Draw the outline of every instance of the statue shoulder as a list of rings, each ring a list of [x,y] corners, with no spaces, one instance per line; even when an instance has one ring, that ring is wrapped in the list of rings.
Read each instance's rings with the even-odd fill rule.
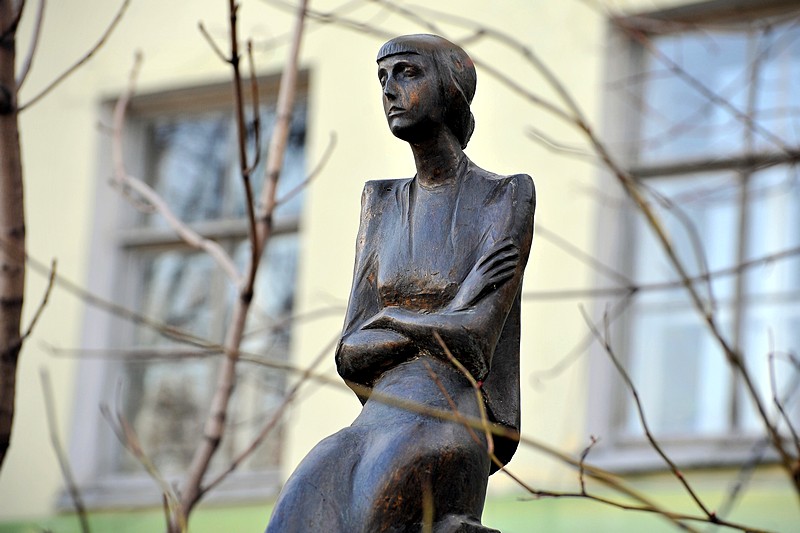
[[[486,196],[487,202],[496,201],[510,201],[516,204],[529,205],[531,210],[535,209],[536,198],[534,182],[530,175],[524,173],[509,175],[501,175],[490,172],[474,165],[471,174],[491,190]]]
[[[411,182],[410,178],[405,179],[393,179],[371,180],[365,183],[361,199],[362,205],[362,209],[368,206],[378,206],[392,199],[396,201],[407,196],[407,190]]]

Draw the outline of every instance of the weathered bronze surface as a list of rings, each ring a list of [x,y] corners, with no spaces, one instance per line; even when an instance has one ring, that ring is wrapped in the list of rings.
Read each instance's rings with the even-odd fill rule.
[[[418,173],[411,179],[369,181],[364,188],[352,288],[343,333],[336,352],[337,371],[357,393],[364,407],[352,425],[323,440],[306,457],[288,481],[277,502],[267,532],[421,532],[425,520],[432,520],[434,532],[494,532],[480,524],[488,477],[497,468],[491,463],[483,433],[468,430],[463,424],[420,414],[378,399],[386,396],[476,418],[481,414],[471,383],[448,359],[434,332],[480,384],[490,422],[517,431],[520,419],[519,386],[520,290],[532,239],[535,196],[532,180],[528,175],[499,176],[477,167],[463,153],[475,124],[469,107],[477,85],[474,65],[463,49],[434,35],[414,35],[395,38],[384,45],[378,54],[378,76],[382,87],[384,108],[391,133],[410,144]],[[495,453],[502,463],[510,461],[518,442],[495,437]],[[365,386],[375,395],[363,394]]]

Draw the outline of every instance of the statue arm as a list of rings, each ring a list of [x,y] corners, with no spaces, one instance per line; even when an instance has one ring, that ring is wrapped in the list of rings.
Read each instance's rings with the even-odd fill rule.
[[[354,270],[354,275],[342,337],[337,347],[335,359],[338,372],[345,380],[370,387],[383,372],[409,357],[415,351],[412,341],[400,332],[379,328],[363,329],[364,325],[374,318],[381,310],[377,288],[377,255],[375,251],[377,226],[380,213],[377,186],[374,182],[367,182],[363,192],[360,225],[356,245],[356,256]]]
[[[410,339],[420,348],[444,357],[442,348],[432,333],[438,332],[451,353],[467,368],[475,379],[480,381],[485,379],[491,366],[491,358],[511,307],[519,292],[532,238],[535,198],[532,180],[527,176],[517,176],[511,179],[498,211],[507,217],[499,224],[492,224],[489,244],[462,283],[455,297],[443,308],[435,312],[418,312],[396,307],[386,308],[375,315],[363,328],[381,330],[392,330]]]

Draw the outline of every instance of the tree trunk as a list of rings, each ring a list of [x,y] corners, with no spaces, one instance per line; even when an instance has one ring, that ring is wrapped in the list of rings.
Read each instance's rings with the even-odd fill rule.
[[[0,75],[0,468],[9,447],[13,420],[17,361],[22,343],[20,327],[23,298],[25,267],[25,229],[22,174],[18,125],[15,72],[15,43],[18,3],[12,0],[0,0]]]

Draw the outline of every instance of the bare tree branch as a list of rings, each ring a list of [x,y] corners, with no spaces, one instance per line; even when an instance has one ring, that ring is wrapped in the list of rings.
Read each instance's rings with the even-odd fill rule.
[[[39,2],[30,43],[27,54],[16,80],[16,89],[18,93],[26,79],[32,65],[35,56],[43,21],[46,3],[46,0],[39,0]]]
[[[254,132],[254,138],[253,142],[254,150],[254,159],[246,171],[246,175],[250,176],[254,172],[260,161],[262,156],[261,143],[261,137],[262,131],[258,83],[255,72],[256,72],[254,62],[252,41],[248,39],[247,46],[247,53],[249,73],[251,98],[251,104],[253,117],[252,124]]]
[[[101,405],[100,409],[103,416],[107,421],[120,442],[139,462],[153,479],[157,482],[168,505],[171,517],[178,517],[175,525],[168,521],[168,533],[186,533],[188,528],[185,516],[181,511],[181,503],[171,486],[145,452],[133,427],[119,410],[113,415],[108,405]]]
[[[575,157],[586,160],[597,165],[600,164],[595,154],[581,147],[569,145],[564,142],[556,140],[544,132],[530,125],[527,131],[528,137],[537,142],[541,145],[554,152],[563,154],[571,157]]]
[[[651,446],[666,463],[674,475],[684,487],[687,492],[701,510],[715,524],[716,515],[707,508],[683,474],[662,448],[652,433],[646,419],[638,391],[624,367],[619,360],[610,344],[608,336],[601,333],[581,305],[581,312],[587,325],[610,358],[632,395],[641,425]]]
[[[236,301],[225,341],[225,357],[222,361],[214,394],[204,428],[204,436],[193,457],[182,486],[182,513],[188,514],[202,496],[202,484],[211,460],[218,448],[224,433],[227,412],[236,377],[236,364],[240,356],[240,346],[249,309],[252,302],[254,285],[261,255],[265,245],[271,234],[272,213],[274,209],[276,185],[281,169],[289,128],[289,122],[295,97],[299,55],[305,19],[305,1],[298,11],[292,41],[282,76],[278,96],[276,124],[272,135],[266,169],[267,178],[262,191],[263,214],[255,217],[246,156],[241,82],[238,66],[237,21],[237,6],[234,0],[229,0],[233,76],[236,98],[236,112],[239,136],[240,167],[247,194],[248,213],[251,229],[251,256],[244,282]]]
[[[43,311],[47,304],[54,285],[57,267],[57,263],[54,258],[51,263],[51,267],[50,274],[48,278],[48,284],[43,295],[42,300],[36,310],[33,317],[21,340],[24,342],[32,333]]]
[[[15,408],[17,363],[22,346],[21,321],[25,282],[25,205],[16,95],[15,60],[16,31],[23,5],[16,6],[11,0],[0,0],[0,26],[3,30],[0,40],[0,239],[9,245],[0,247],[0,350],[0,467],[4,462],[11,438]]]
[[[275,205],[276,207],[288,201],[294,197],[307,187],[311,183],[313,179],[317,177],[325,167],[337,143],[337,137],[336,133],[332,131],[329,136],[329,141],[323,154],[316,166],[306,177],[302,182],[286,193],[280,198],[276,200]]]
[[[48,372],[43,367],[40,371],[40,376],[45,406],[46,419],[52,445],[57,457],[67,489],[74,507],[83,533],[91,533],[85,505],[71,468],[68,457],[59,438],[59,432],[56,417],[55,403],[53,399],[52,386]]]
[[[101,37],[89,51],[74,64],[51,82],[42,90],[28,101],[19,106],[19,113],[33,105],[48,94],[59,85],[92,57],[103,45],[114,30],[122,18],[131,0],[124,0],[115,16]]]
[[[204,37],[214,53],[222,61],[226,63],[231,63],[231,60],[224,53],[210,34],[209,34],[202,21],[198,23],[198,28],[202,35]]]
[[[240,175],[245,193],[245,211],[247,215],[251,252],[247,277],[241,290],[244,299],[248,300],[252,299],[252,292],[260,256],[257,236],[256,219],[253,189],[251,179],[251,167],[248,161],[244,98],[242,84],[238,38],[238,12],[240,5],[234,0],[229,0],[230,32],[230,62],[233,73],[234,99],[234,109],[237,131],[237,140]]]
[[[14,8],[13,2],[10,3],[9,8],[8,17],[4,16],[4,20],[0,21],[5,26],[0,32],[0,41],[5,41],[16,34],[26,4],[26,0],[18,0],[18,7],[15,13],[13,12]]]
[[[675,290],[685,288],[684,280],[670,280],[672,281],[657,282],[619,287],[572,289],[559,289],[548,291],[530,291],[523,293],[523,298],[531,300],[542,300],[576,298],[591,298],[634,295],[639,293]],[[690,284],[705,283],[727,277],[738,275],[760,266],[765,266],[800,255],[800,246],[794,247],[741,262],[735,265],[704,274],[690,277],[688,280]]]

